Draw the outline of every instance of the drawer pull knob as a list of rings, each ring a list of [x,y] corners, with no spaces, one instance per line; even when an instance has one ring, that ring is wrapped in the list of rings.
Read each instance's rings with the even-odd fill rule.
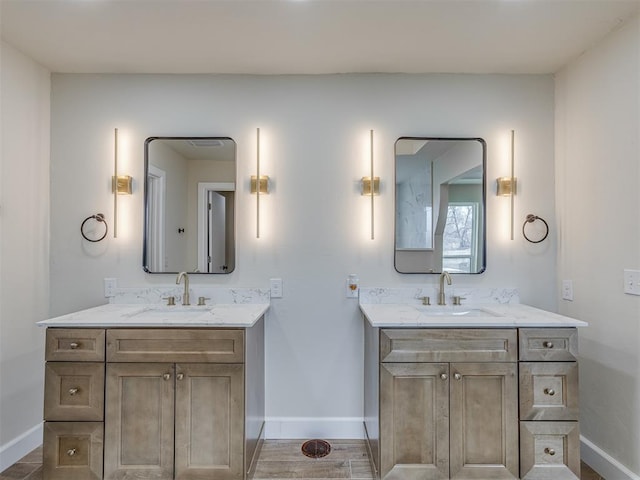
[[[167,373],[163,374],[163,379],[166,381],[170,380],[171,376],[171,374],[170,373]]]
[[[543,347],[550,349],[554,348],[554,346],[553,342],[548,341],[544,341],[546,342],[543,342]]]
[[[555,394],[555,390],[553,389],[545,388],[544,391],[545,394],[550,396],[554,396]]]
[[[73,396],[77,394],[79,390],[79,388],[75,387],[74,388],[70,388],[68,392],[70,396]]]
[[[462,379],[462,375],[460,373],[456,373],[455,372],[454,377],[456,380],[460,380]]]
[[[66,452],[69,457],[70,455],[70,457],[75,455],[77,451],[75,450],[77,449],[73,448],[68,450],[66,451],[68,452]]]
[[[177,380],[183,380],[184,376],[184,374],[182,373],[178,373],[176,376]]]
[[[76,342],[71,342],[69,345],[70,349],[74,350],[78,348],[80,344]]]
[[[448,375],[446,373],[442,373],[440,376],[440,377],[442,380],[446,380],[448,379]]]
[[[545,448],[544,453],[545,453],[551,456],[554,456],[555,454],[556,453],[554,449],[550,448],[546,447],[548,448]]]

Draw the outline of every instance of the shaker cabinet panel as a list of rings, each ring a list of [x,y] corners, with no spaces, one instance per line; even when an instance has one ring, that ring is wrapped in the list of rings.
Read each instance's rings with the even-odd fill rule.
[[[524,480],[578,480],[580,476],[580,449],[579,428],[577,422],[527,422],[520,422],[521,477]]]
[[[577,421],[579,412],[578,403],[578,364],[574,362],[520,362],[520,420],[572,420]]]
[[[519,341],[520,361],[552,361],[556,362],[569,361],[576,361],[578,352],[578,334],[576,328],[524,328],[520,330]]]
[[[101,480],[103,471],[103,426],[102,422],[45,422],[43,438],[43,478],[47,480]]]
[[[449,446],[449,385],[448,378],[449,366],[445,363],[407,364],[381,364],[380,377],[380,471],[382,479],[447,479],[449,474],[448,450]]]
[[[47,362],[45,368],[45,386],[44,419],[48,421],[103,421],[104,393],[104,364],[92,362]]]
[[[242,364],[177,364],[176,369],[175,442],[175,478],[179,480],[194,479],[214,479],[218,480],[241,479],[243,475],[243,469],[244,377]]]
[[[100,362],[105,360],[105,329],[48,328],[46,334],[45,356],[47,361],[87,361]]]
[[[449,362],[453,361],[484,362],[517,362],[517,334],[515,330],[510,329],[382,329],[380,336],[380,362]]]
[[[173,449],[174,409],[173,364],[108,364],[106,374],[105,453],[105,479],[173,479],[174,453]]]
[[[151,362],[244,363],[244,331],[239,329],[168,329],[164,330],[142,329],[110,329],[107,333],[107,362]]]
[[[519,474],[518,425],[517,399],[518,395],[517,363],[451,363],[451,390],[450,423],[451,427],[450,478],[457,479],[517,479]]]

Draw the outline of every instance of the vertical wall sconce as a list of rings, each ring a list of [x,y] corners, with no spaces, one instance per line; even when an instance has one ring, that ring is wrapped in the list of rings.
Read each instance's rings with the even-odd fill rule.
[[[132,194],[132,177],[125,175],[118,175],[118,129],[114,128],[114,174],[112,177],[112,192],[114,195],[114,213],[113,232],[114,238],[117,238],[118,228],[118,195],[128,194]]]
[[[361,184],[362,189],[361,192],[363,196],[370,196],[371,198],[370,212],[371,216],[371,239],[374,240],[374,196],[379,194],[380,178],[374,176],[374,131],[370,129],[370,176],[362,177]]]
[[[501,177],[497,179],[497,196],[506,196],[510,197],[510,239],[514,241],[514,198],[517,192],[517,179],[515,176],[514,166],[515,148],[515,134],[514,130],[511,130],[510,160],[511,164],[511,175],[508,177]]]
[[[250,190],[252,194],[256,194],[256,238],[260,238],[260,196],[269,193],[269,176],[265,175],[261,175],[260,168],[260,129],[257,127],[257,140],[256,171],[256,175],[251,177],[251,183]]]

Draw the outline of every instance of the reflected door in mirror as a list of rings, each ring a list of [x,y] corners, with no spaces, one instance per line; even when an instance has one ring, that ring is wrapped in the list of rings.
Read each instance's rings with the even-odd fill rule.
[[[225,137],[150,137],[145,143],[145,220],[143,258],[143,268],[150,273],[177,273],[183,271],[190,273],[231,273],[235,267],[235,220],[236,144],[232,139]]]

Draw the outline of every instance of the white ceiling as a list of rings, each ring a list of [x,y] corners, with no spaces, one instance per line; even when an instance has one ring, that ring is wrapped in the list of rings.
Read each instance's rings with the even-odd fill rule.
[[[306,74],[368,72],[449,73],[552,73],[596,43],[639,11],[640,0],[131,0],[0,0],[0,26],[3,39],[54,72],[94,73],[205,73]]]

